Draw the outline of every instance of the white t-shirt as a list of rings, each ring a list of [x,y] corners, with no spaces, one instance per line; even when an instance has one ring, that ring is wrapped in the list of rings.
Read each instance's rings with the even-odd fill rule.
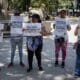
[[[22,16],[11,16],[11,36],[17,36],[22,34],[22,30],[23,18]]]
[[[65,18],[56,18],[55,21],[55,32],[54,30],[55,37],[56,39],[60,37],[64,37],[67,41],[68,39],[67,30],[67,26],[71,24],[70,23],[68,19],[67,18],[63,19]]]

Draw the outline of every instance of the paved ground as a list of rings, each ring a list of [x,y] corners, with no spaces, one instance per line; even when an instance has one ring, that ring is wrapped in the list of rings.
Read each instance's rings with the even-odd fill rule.
[[[2,70],[0,72],[0,80],[80,80],[80,78],[74,78],[75,61],[76,57],[75,51],[73,49],[73,42],[75,42],[73,38],[72,42],[70,39],[69,43],[70,42],[68,46],[67,54],[66,65],[65,69],[63,69],[60,67],[55,68],[54,65],[54,58],[55,60],[54,53],[54,44],[52,36],[45,38],[44,39],[44,45],[42,55],[42,60],[44,71],[40,72],[38,70],[35,57],[34,58],[33,67],[34,65],[33,69],[34,68],[32,72],[31,73],[27,73],[27,71],[26,71],[28,67],[27,61],[27,57],[26,46],[25,41],[24,39],[24,44],[23,48],[24,47],[23,51],[24,53],[23,60],[26,66],[25,68],[20,67],[18,64],[19,64],[19,60],[17,52],[17,49],[16,51],[15,62],[15,66],[11,68],[7,68],[7,66],[10,61],[10,40],[8,39],[4,39],[3,43],[0,43],[0,63],[1,61],[0,65],[2,68]],[[60,61],[60,65],[61,63],[61,54],[59,59]]]

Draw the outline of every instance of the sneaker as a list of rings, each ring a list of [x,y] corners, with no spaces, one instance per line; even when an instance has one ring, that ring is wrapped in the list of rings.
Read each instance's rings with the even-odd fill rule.
[[[61,67],[64,68],[65,66],[65,62],[62,62]]]
[[[76,77],[80,77],[80,72],[78,71],[76,71],[75,74]]]
[[[20,62],[20,66],[25,67],[24,63],[22,62]]]
[[[14,64],[12,62],[7,66],[10,67],[14,66]]]
[[[32,70],[32,68],[30,68],[26,70],[28,71],[26,72],[31,72]]]
[[[80,77],[80,74],[75,74],[75,77]]]
[[[39,71],[43,71],[43,68],[41,67],[39,67]]]
[[[57,60],[56,62],[55,60],[55,67],[57,67],[59,65]]]

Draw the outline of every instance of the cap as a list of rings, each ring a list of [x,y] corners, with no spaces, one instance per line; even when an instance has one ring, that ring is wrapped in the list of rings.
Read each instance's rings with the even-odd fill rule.
[[[20,10],[19,9],[15,9],[14,12],[15,13],[20,13]]]
[[[59,9],[58,12],[62,12],[62,11],[66,12],[68,10],[64,9]]]

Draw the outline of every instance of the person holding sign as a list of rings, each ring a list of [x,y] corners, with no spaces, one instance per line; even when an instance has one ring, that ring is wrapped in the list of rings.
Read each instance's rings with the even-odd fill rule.
[[[22,28],[23,17],[21,16],[20,15],[20,11],[19,10],[15,10],[14,14],[15,15],[11,17],[11,61],[9,65],[7,66],[10,67],[14,65],[13,62],[15,54],[16,46],[18,46],[19,54],[20,60],[20,64],[23,68],[24,66],[24,64],[22,60],[23,54],[22,50],[23,42]]]
[[[57,67],[59,63],[58,62],[59,54],[60,48],[62,51],[62,62],[61,67],[64,68],[65,66],[66,52],[68,39],[67,30],[70,31],[71,29],[70,24],[67,18],[66,17],[66,10],[61,10],[59,13],[59,18],[58,16],[55,20],[54,28],[55,40],[55,66]]]
[[[78,36],[78,41],[75,44],[76,46],[74,46],[76,48],[76,68],[75,68],[75,76],[79,76],[80,77],[80,22],[79,22],[79,25],[77,27],[75,31],[75,36]],[[79,20],[80,21],[80,20]]]
[[[38,14],[33,14],[32,17],[32,22],[28,24],[27,25],[25,22],[24,25],[26,24],[26,25],[27,28],[24,27],[23,30],[24,31],[26,31],[27,41],[27,47],[28,55],[28,59],[29,69],[28,67],[27,72],[29,72],[33,69],[32,65],[34,52],[37,59],[39,70],[42,71],[43,70],[41,62],[41,54],[43,46],[43,38],[41,34],[41,26],[42,28],[40,17]]]

